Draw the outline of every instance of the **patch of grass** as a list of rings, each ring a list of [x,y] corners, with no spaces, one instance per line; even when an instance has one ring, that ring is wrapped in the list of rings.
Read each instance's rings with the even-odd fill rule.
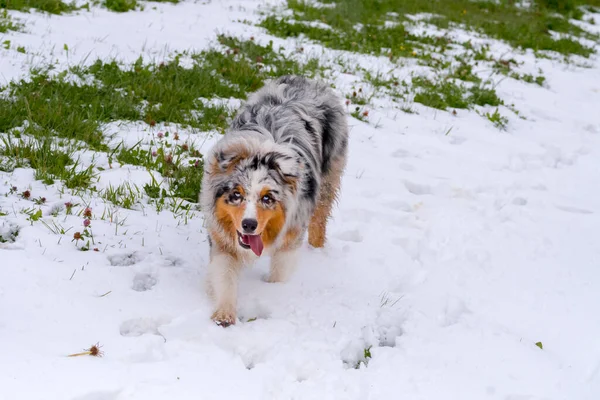
[[[229,48],[231,50],[227,54],[240,54],[250,63],[256,63],[260,73],[257,78],[260,80],[259,86],[262,86],[266,78],[292,74],[305,76],[310,78],[314,77],[323,70],[316,58],[311,58],[303,63],[299,63],[288,57],[283,54],[284,49],[281,47],[276,51],[271,40],[266,46],[257,44],[252,37],[249,41],[243,41],[236,38],[223,35],[220,35],[218,39],[220,44]],[[248,79],[241,76],[234,80],[237,85],[243,84]],[[245,98],[245,92],[236,97]],[[255,87],[248,90],[254,90],[258,87]],[[217,66],[218,62],[213,64]],[[269,68],[263,68],[264,65]]]
[[[534,83],[542,87],[546,79],[541,73],[543,72],[540,70],[540,75],[535,76],[532,74],[523,74],[513,70],[514,68],[520,64],[514,59],[499,59],[501,60],[489,59],[493,62],[492,67],[495,72],[502,74],[517,80],[521,80],[530,83]]]
[[[93,149],[107,151],[101,128],[103,123],[118,120],[142,120],[152,126],[159,122],[177,123],[203,130],[224,129],[231,112],[226,107],[205,104],[198,98],[245,98],[246,94],[260,88],[268,78],[291,73],[312,76],[320,68],[315,60],[302,65],[284,57],[273,49],[272,44],[261,46],[253,42],[245,42],[222,36],[221,41],[226,48],[222,50],[213,49],[190,55],[193,63],[190,67],[181,66],[181,59],[186,55],[180,55],[170,62],[157,64],[145,64],[142,59],[125,68],[115,61],[111,62],[97,61],[89,67],[76,67],[52,77],[48,71],[33,73],[30,79],[12,83],[1,91],[6,95],[0,98],[0,132],[6,132],[26,124],[25,132],[37,137],[55,136],[83,141]]]
[[[117,155],[117,159],[120,163],[142,166],[150,170],[159,172],[166,180],[169,185],[170,190],[168,192],[161,189],[160,185],[156,182],[152,185],[145,185],[144,189],[147,195],[152,198],[171,197],[177,197],[192,202],[197,202],[199,192],[203,173],[203,164],[200,158],[192,159],[188,151],[179,151],[163,146],[158,147],[156,151],[150,151],[143,149],[138,145],[128,149],[122,149]]]
[[[449,76],[463,81],[479,83],[481,80],[479,77],[473,73],[473,66],[465,61],[461,60],[458,66],[455,67]]]
[[[360,369],[361,364],[364,364],[366,368],[372,356],[371,351],[371,346],[370,346],[363,349],[363,353],[361,358],[356,364],[354,367],[356,369]]]
[[[20,30],[21,26],[20,24],[13,22],[13,21],[8,13],[6,9],[0,11],[0,33],[5,33],[9,31],[9,30],[16,31]]]
[[[32,8],[54,14],[61,14],[65,12],[69,12],[78,9],[74,2],[66,3],[61,0],[0,0],[0,9],[8,9],[26,12]]]
[[[414,77],[412,80],[413,85],[418,91],[414,98],[415,102],[420,103],[426,106],[442,110],[450,108],[465,109],[472,107],[474,105],[483,106],[488,105],[496,107],[504,103],[497,95],[496,91],[491,87],[487,87],[477,84],[470,87],[457,84],[451,79],[434,81],[421,77]]]
[[[127,182],[116,187],[110,185],[104,190],[100,191],[99,195],[106,200],[110,201],[114,204],[127,209],[132,209],[135,205],[139,203],[142,198],[143,194],[137,185]]]
[[[138,6],[137,0],[105,0],[101,3],[108,9],[117,12],[125,12],[133,10]]]
[[[504,103],[497,95],[493,88],[488,88],[480,86],[475,86],[470,89],[471,94],[468,99],[470,103],[481,106],[489,105],[492,106],[498,106]]]
[[[112,121],[144,121],[151,127],[159,123],[175,123],[201,130],[224,130],[233,111],[222,105],[217,105],[201,99],[228,98],[244,99],[247,94],[260,88],[267,79],[288,74],[315,76],[322,69],[314,58],[301,65],[283,54],[283,49],[275,50],[272,43],[262,45],[225,36],[219,36],[220,47],[193,54],[179,54],[172,61],[156,64],[145,63],[141,58],[129,66],[99,60],[87,67],[76,67],[52,76],[50,70],[34,71],[28,79],[10,83],[7,87],[0,88],[0,132],[13,132],[12,137],[20,136],[32,138],[32,142],[5,140],[0,167],[13,168],[17,165],[27,165],[36,170],[36,178],[50,184],[56,179],[64,180],[67,187],[89,188],[93,177],[94,166],[83,169],[72,159],[72,155],[51,144],[58,139],[69,146],[76,146],[109,153],[109,165],[113,158],[122,163],[142,166],[163,176],[169,190],[163,191],[159,185],[150,185],[143,190],[152,198],[174,197],[196,203],[202,177],[202,158],[189,144],[170,144],[165,141],[151,144],[152,149],[140,147],[110,149],[103,134],[103,125]],[[107,199],[125,207],[132,207],[139,193],[132,197],[126,188],[111,188],[101,194]]]
[[[3,220],[0,230],[0,243],[14,243],[19,235],[20,229],[21,228],[17,225]]]
[[[489,121],[493,123],[498,129],[505,130],[508,123],[508,118],[505,117],[500,114],[498,109],[497,109],[492,113],[486,113],[485,115]]]
[[[535,5],[541,10],[545,10],[555,12],[563,15],[568,18],[581,19],[583,15],[582,8],[586,6],[600,6],[600,2],[596,0],[548,0],[536,0]]]
[[[445,29],[452,25],[464,25],[468,28],[507,42],[514,47],[554,51],[567,55],[574,54],[588,57],[594,50],[571,38],[555,38],[551,31],[577,36],[597,39],[597,35],[592,34],[573,24],[566,18],[580,15],[572,5],[567,6],[563,4],[572,3],[576,6],[585,2],[576,0],[564,1],[551,0],[532,2],[527,7],[512,0],[484,1],[458,0],[449,1],[441,0],[422,1],[418,0],[332,0],[333,7],[318,7],[311,3],[300,0],[288,0],[287,4],[292,13],[290,17],[281,18],[269,16],[262,21],[261,25],[275,35],[286,37],[296,37],[302,34],[331,48],[377,54],[384,50],[393,55],[410,57],[418,55],[414,50],[427,45],[441,45],[433,42],[437,38],[427,37],[418,37],[409,33],[403,24],[411,21],[405,16],[427,13],[436,15],[427,21]],[[599,0],[588,0],[585,4],[595,5]]]
[[[358,106],[351,112],[351,116],[363,122],[368,122],[369,111],[364,108]]]
[[[299,23],[295,23],[288,19],[270,15],[259,24],[275,35],[283,37],[297,37],[303,34],[310,39],[321,42],[324,46],[335,49],[371,54],[369,53],[381,54],[383,50],[388,50],[387,54],[392,58],[400,56],[407,57],[416,55],[415,50],[418,46],[417,37],[409,34],[401,24],[391,28],[385,28],[374,25],[366,25],[358,29],[340,18],[334,21],[343,26],[336,29],[329,29],[319,26]]]
[[[395,100],[405,100],[408,96],[410,92],[407,82],[399,80],[388,74],[378,73],[374,74],[367,70],[363,70],[363,79],[372,85],[375,90],[371,97],[383,92]]]
[[[372,96],[366,97],[363,92],[361,87],[360,89],[355,90],[354,89],[352,93],[346,95],[346,98],[353,104],[360,105],[364,105],[368,104],[372,97]]]
[[[510,74],[510,77],[515,78],[513,79],[521,80],[525,82],[533,84],[537,84],[539,86],[543,86],[546,80],[546,78],[542,75],[524,74],[520,74],[514,72]]]
[[[52,138],[38,138],[27,141],[23,139],[15,140],[11,140],[10,137],[2,136],[0,146],[0,154],[5,157],[13,160],[13,167],[30,167],[35,169],[35,179],[40,180],[46,184],[53,184],[56,178],[63,181],[68,188],[89,188],[94,177],[92,168],[80,169],[78,162],[73,161],[72,155],[58,148],[52,142]]]
[[[445,110],[450,107],[453,108],[465,109],[469,107],[469,102],[467,96],[467,89],[463,86],[458,85],[449,80],[434,82],[428,79],[420,77],[415,77],[412,81],[414,87],[420,89],[415,96],[414,101],[430,107]]]

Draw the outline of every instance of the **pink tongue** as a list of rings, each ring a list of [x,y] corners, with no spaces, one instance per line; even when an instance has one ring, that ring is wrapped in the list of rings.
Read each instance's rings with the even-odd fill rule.
[[[248,244],[249,244],[252,250],[257,256],[261,256],[263,249],[263,243],[261,239],[260,235],[244,235],[246,240],[244,241]]]

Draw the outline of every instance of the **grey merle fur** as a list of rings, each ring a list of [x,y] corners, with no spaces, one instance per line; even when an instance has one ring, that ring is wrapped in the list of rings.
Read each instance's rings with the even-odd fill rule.
[[[247,184],[253,173],[259,170],[264,170],[262,180],[280,188],[277,199],[285,204],[288,215],[286,222],[305,229],[318,199],[322,178],[328,174],[333,162],[345,164],[348,142],[348,126],[342,102],[327,84],[297,76],[284,76],[270,82],[252,95],[238,113],[225,135],[213,148],[206,159],[201,198],[202,207],[210,223],[215,223],[211,216],[218,198],[228,193],[238,184]],[[240,149],[244,149],[245,159],[239,160]]]

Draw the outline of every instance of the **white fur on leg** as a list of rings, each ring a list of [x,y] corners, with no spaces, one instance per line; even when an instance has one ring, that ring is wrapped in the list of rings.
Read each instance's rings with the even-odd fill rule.
[[[241,264],[232,257],[226,254],[215,254],[212,259],[208,267],[208,276],[209,292],[215,303],[216,308],[211,318],[219,325],[224,326],[235,324],[236,318],[237,290],[238,284],[238,280]]]
[[[274,283],[277,282],[284,282],[289,278],[296,268],[299,254],[297,249],[292,249],[288,250],[277,250],[272,257],[270,269],[270,274],[266,282]]]

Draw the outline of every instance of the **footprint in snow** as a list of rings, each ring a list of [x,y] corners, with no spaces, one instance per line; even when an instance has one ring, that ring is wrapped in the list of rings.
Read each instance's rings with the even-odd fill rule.
[[[120,332],[121,336],[130,337],[137,337],[146,334],[150,334],[162,336],[159,331],[159,327],[166,324],[170,322],[168,319],[163,319],[163,320],[151,318],[133,318],[125,321],[121,323],[120,328]]]
[[[413,156],[411,153],[406,150],[402,149],[397,149],[399,150],[395,150],[391,155],[392,157],[397,158],[408,158]]]
[[[358,230],[348,230],[350,231],[345,231],[337,234],[334,236],[343,241],[358,243],[362,242],[363,238],[361,234]]]
[[[464,137],[452,136],[451,135],[449,142],[450,144],[455,145],[460,145],[464,143],[464,142],[468,139]]]
[[[238,319],[243,323],[250,323],[254,322],[258,320],[265,320],[270,318],[270,312],[267,307],[261,304],[256,304],[251,307],[246,308],[242,307],[239,312]]]
[[[450,297],[446,300],[446,304],[442,314],[439,317],[439,322],[442,327],[448,327],[456,324],[466,315],[471,313],[470,309],[467,306],[462,299],[457,298],[453,297]]]
[[[93,392],[72,398],[71,400],[117,400],[119,396],[120,391],[99,391],[97,392]]]
[[[517,197],[513,199],[512,202],[515,205],[523,206],[526,205],[528,203],[526,199],[522,197]]]
[[[398,163],[398,168],[405,171],[413,171],[416,169],[413,165],[406,163],[400,163],[399,165]]]
[[[405,181],[404,184],[407,190],[411,193],[417,195],[429,195],[433,194],[433,191],[431,187],[427,185],[419,184],[408,181]]]
[[[359,368],[361,364],[367,365],[371,358],[374,356],[373,349],[379,347],[389,347],[394,348],[404,333],[403,326],[407,319],[406,315],[401,306],[402,296],[395,296],[388,293],[382,293],[380,300],[380,307],[376,313],[376,318],[373,324],[363,327],[359,337],[349,341],[340,353],[341,359],[346,368]]]
[[[168,267],[178,267],[183,265],[185,261],[175,256],[169,255],[164,257],[164,265]]]
[[[149,290],[157,284],[157,278],[152,273],[146,272],[139,272],[134,276],[133,281],[131,288],[136,291],[141,292]]]
[[[408,203],[404,201],[390,201],[383,203],[383,205],[394,210],[396,210],[406,212],[413,212],[414,208]]]
[[[118,254],[107,256],[111,266],[131,266],[136,264],[143,260],[144,256],[136,252],[130,253]]]

